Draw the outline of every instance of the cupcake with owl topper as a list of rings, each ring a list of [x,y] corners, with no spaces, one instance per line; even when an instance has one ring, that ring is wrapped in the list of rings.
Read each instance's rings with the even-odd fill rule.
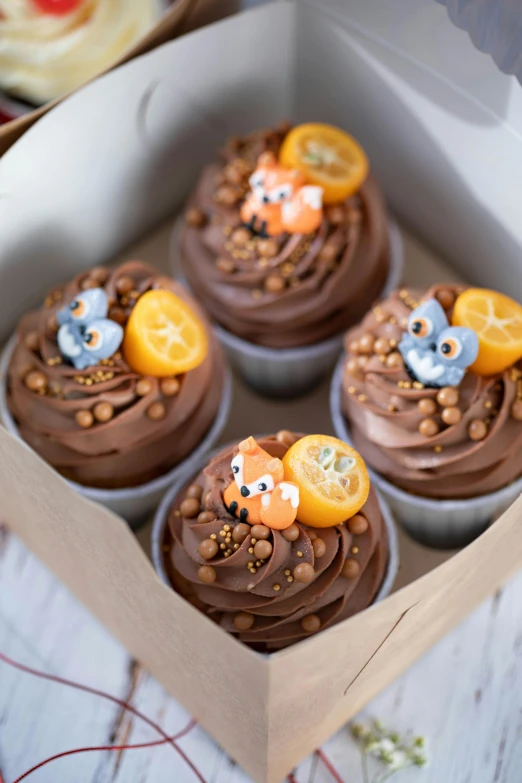
[[[346,356],[341,360],[333,380],[331,400],[335,428],[340,437],[348,438],[365,458],[375,480],[409,531],[422,542],[441,547],[464,545],[486,528],[522,491],[522,306],[507,296],[490,290],[451,285],[436,285],[424,291],[405,289],[397,291],[368,312],[361,324],[348,332],[345,340]]]
[[[104,503],[134,523],[146,517],[187,462],[213,445],[226,421],[230,400],[229,378],[220,347],[198,306],[180,285],[140,261],[130,261],[115,268],[95,267],[49,293],[42,307],[22,318],[3,360],[2,385],[2,419],[9,430],[20,437],[85,495]]]
[[[200,462],[199,469],[171,489],[157,514],[153,535],[153,557],[159,573],[174,589],[215,622],[242,641],[260,652],[273,652],[307,638],[359,612],[391,590],[398,562],[394,529],[388,509],[371,486],[366,468],[359,454],[336,438],[322,435],[301,436],[284,430],[276,435],[246,439]]]
[[[285,125],[230,140],[217,161],[204,169],[186,210],[181,242],[176,238],[174,252],[181,255],[182,274],[216,323],[218,335],[244,378],[257,390],[277,396],[292,395],[309,389],[333,364],[341,347],[343,330],[357,322],[374,300],[400,283],[402,259],[399,237],[390,225],[381,192],[370,171],[368,159],[361,145],[344,130],[316,122],[292,127]]]

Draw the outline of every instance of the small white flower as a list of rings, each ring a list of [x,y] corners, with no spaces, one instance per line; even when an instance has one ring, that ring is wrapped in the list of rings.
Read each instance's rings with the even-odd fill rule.
[[[392,753],[390,761],[387,765],[392,769],[397,770],[401,768],[407,763],[408,757],[405,751],[401,750],[397,750]]]

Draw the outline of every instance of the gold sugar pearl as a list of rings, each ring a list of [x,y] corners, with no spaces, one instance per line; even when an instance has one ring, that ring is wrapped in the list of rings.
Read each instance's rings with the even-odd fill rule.
[[[276,592],[277,592],[281,589],[281,585],[277,583],[276,583],[272,585],[272,589]]]
[[[369,333],[365,333],[359,340],[358,347],[359,352],[363,354],[369,354],[373,353],[374,345],[375,341],[373,335]]]
[[[431,398],[423,398],[418,401],[417,406],[420,412],[425,416],[430,416],[434,414],[437,409],[437,405],[435,401]]]
[[[512,418],[518,421],[522,421],[522,399],[517,399],[512,403],[510,411]]]
[[[462,417],[462,413],[459,408],[455,407],[445,407],[441,413],[441,417],[444,423],[450,426],[456,424],[460,421]]]
[[[458,390],[454,387],[448,386],[449,387],[444,387],[438,391],[437,396],[437,401],[441,407],[453,407],[457,405],[459,401],[459,394]]]
[[[470,422],[468,429],[468,435],[471,440],[476,441],[481,441],[486,437],[487,433],[487,426],[484,421],[479,419],[475,419]]]
[[[419,430],[420,434],[426,437],[432,437],[436,435],[439,431],[439,426],[435,420],[428,418],[421,420],[419,426]]]
[[[313,613],[302,618],[301,623],[302,630],[310,634],[315,633],[319,630],[321,626],[321,622],[319,617]]]

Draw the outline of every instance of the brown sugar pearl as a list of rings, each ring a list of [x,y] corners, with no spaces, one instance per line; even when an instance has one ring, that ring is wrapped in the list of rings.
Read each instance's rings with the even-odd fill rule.
[[[475,419],[470,422],[468,429],[468,435],[472,441],[479,441],[483,440],[486,436],[487,432],[487,427],[484,421],[479,419]]]
[[[387,354],[390,352],[391,348],[389,341],[385,338],[378,338],[374,344],[373,349],[376,354]]]
[[[301,626],[303,630],[307,633],[314,633],[318,631],[321,626],[321,622],[319,617],[313,613],[302,618],[301,622]]]
[[[210,538],[204,540],[200,542],[198,549],[199,554],[203,559],[208,560],[212,559],[218,552],[219,548],[217,542]]]
[[[267,526],[260,524],[256,524],[250,529],[251,536],[259,540],[266,540],[270,537],[271,531]]]
[[[91,269],[90,273],[90,277],[94,280],[99,284],[103,284],[106,281],[109,274],[108,270],[105,267],[99,266]]]
[[[334,225],[339,225],[343,224],[346,220],[346,210],[341,206],[336,205],[328,208],[327,213],[327,217],[328,221]]]
[[[37,371],[30,371],[25,377],[25,384],[30,391],[37,392],[41,392],[45,391],[47,384],[47,379],[45,375],[41,372]]]
[[[301,563],[295,567],[293,572],[293,576],[296,581],[305,584],[312,582],[315,576],[314,568],[310,564],[306,563]]]
[[[436,421],[430,418],[426,418],[421,421],[419,425],[419,430],[420,434],[426,437],[432,437],[436,435],[439,431],[439,427]]]
[[[242,182],[244,177],[243,173],[239,167],[233,162],[226,166],[223,172],[224,177],[227,182],[233,185],[240,185]]]
[[[188,209],[185,215],[186,223],[191,227],[202,227],[206,222],[206,217],[204,212],[200,209],[193,207]]]
[[[326,550],[326,545],[323,539],[317,537],[312,543],[315,558],[321,558],[325,554]]]
[[[177,395],[180,389],[180,381],[176,378],[163,378],[160,383],[160,387],[161,393],[165,396],[173,396]]]
[[[251,530],[250,526],[245,523],[238,523],[233,529],[232,534],[232,538],[234,542],[240,544],[251,534]]]
[[[136,395],[144,397],[151,393],[153,388],[153,384],[151,380],[147,378],[141,378],[136,384]]]
[[[360,353],[365,354],[370,354],[373,352],[374,346],[375,341],[373,335],[367,333],[362,335],[358,342],[359,347],[358,349]]]
[[[403,363],[402,357],[399,352],[394,351],[387,356],[386,361],[386,366],[391,368],[395,368],[400,367]]]
[[[89,276],[82,281],[80,286],[82,290],[87,290],[95,288],[99,285],[98,281]]]
[[[449,387],[443,387],[437,394],[437,402],[443,407],[452,407],[456,406],[459,400],[459,394],[458,390],[454,387],[447,386]]]
[[[260,540],[255,544],[254,549],[254,554],[256,558],[261,560],[269,558],[272,554],[273,548],[272,544],[268,541],[264,540]]]
[[[153,402],[147,410],[147,416],[152,420],[159,420],[163,419],[166,415],[166,408],[164,404],[160,402]]]
[[[257,251],[260,256],[266,258],[271,258],[277,255],[278,251],[278,246],[276,241],[272,239],[260,239],[257,245]]]
[[[37,331],[31,331],[25,336],[24,340],[24,344],[27,349],[31,351],[37,351],[39,347],[39,336]]]
[[[230,274],[234,272],[236,268],[234,262],[230,259],[223,257],[219,257],[216,262],[216,268],[221,272],[225,274]]]
[[[296,436],[291,432],[287,430],[280,430],[276,435],[276,440],[281,443],[289,447],[293,445],[297,440]]]
[[[123,326],[126,324],[127,318],[125,312],[122,308],[117,306],[114,306],[110,308],[108,315],[109,319],[114,321]]]
[[[272,293],[276,293],[284,289],[286,285],[284,279],[280,275],[276,274],[270,274],[266,279],[265,284],[265,288],[268,292]]]
[[[246,243],[250,241],[252,236],[249,230],[245,228],[242,227],[235,229],[231,236],[231,240],[233,244],[237,247],[245,247]]]
[[[234,617],[234,624],[235,628],[239,631],[247,631],[253,627],[255,619],[253,615],[247,612],[238,612]]]
[[[510,410],[512,418],[518,421],[522,421],[522,399],[518,399],[513,402]]]
[[[359,575],[360,571],[360,567],[358,562],[354,558],[349,558],[344,562],[341,572],[342,576],[348,579],[354,579]]]
[[[197,518],[197,522],[200,524],[207,524],[215,520],[216,518],[215,514],[210,511],[202,511]]]
[[[459,408],[455,407],[445,407],[441,413],[441,417],[445,424],[450,425],[455,425],[460,421],[462,417],[462,413]]]
[[[368,521],[362,514],[357,514],[348,520],[348,528],[350,532],[354,535],[362,535],[367,531],[368,527]]]
[[[421,413],[426,416],[430,416],[434,414],[437,409],[437,405],[434,399],[428,398],[423,398],[418,401],[418,408]]]
[[[80,410],[75,415],[75,419],[78,425],[82,428],[86,429],[92,426],[94,419],[93,415],[91,411],[85,410]]]
[[[58,330],[59,326],[57,320],[56,314],[50,315],[47,321],[47,330],[51,335],[56,333]]]
[[[180,511],[182,516],[188,518],[194,518],[200,513],[201,509],[201,504],[199,499],[192,497],[186,497],[180,505]]]
[[[455,296],[454,292],[449,289],[441,289],[437,292],[436,297],[439,302],[444,309],[447,310],[451,308],[455,302]]]
[[[216,570],[211,566],[205,565],[198,568],[198,579],[205,584],[213,584],[216,580]]]
[[[135,284],[133,279],[130,276],[124,275],[117,279],[116,284],[116,289],[119,295],[124,295],[130,293],[134,288]]]
[[[326,243],[321,249],[319,253],[319,260],[326,263],[330,263],[335,260],[339,251],[337,245],[330,243]]]
[[[101,402],[96,404],[93,410],[94,415],[95,419],[101,423],[105,423],[112,419],[114,413],[114,409],[112,405],[108,402]]]
[[[191,484],[188,488],[186,494],[186,498],[194,498],[200,501],[203,493],[203,486],[196,484]]]
[[[222,185],[217,189],[214,197],[217,202],[225,206],[231,207],[235,205],[238,201],[240,197],[239,191],[234,187],[230,185]]]
[[[294,524],[281,531],[284,539],[290,542],[296,541],[299,538],[300,532],[299,528]]]

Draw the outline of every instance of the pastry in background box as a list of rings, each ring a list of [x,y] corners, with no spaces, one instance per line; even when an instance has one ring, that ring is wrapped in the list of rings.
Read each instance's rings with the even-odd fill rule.
[[[328,125],[310,124],[259,131],[249,136],[231,139],[218,160],[205,168],[188,205],[182,244],[182,264],[185,277],[211,316],[222,328],[250,343],[275,349],[311,346],[336,335],[358,320],[383,290],[390,268],[390,259],[387,212],[378,186],[369,172],[368,161],[362,148],[348,133]]]
[[[354,445],[372,468],[399,488],[430,498],[471,498],[500,489],[522,475],[522,308],[514,300],[493,291],[438,284],[424,291],[406,289],[396,292],[369,312],[360,325],[348,332],[345,342],[347,353],[343,382],[343,409],[348,420]]]
[[[212,459],[175,500],[168,518],[163,549],[166,570],[174,588],[222,627],[256,649],[267,652],[283,648],[343,620],[371,604],[382,583],[387,567],[389,545],[387,531],[377,496],[371,487],[366,467],[357,452],[334,437],[319,435],[300,436],[284,431],[275,436],[245,439],[235,448],[228,447]]]
[[[0,0],[0,88],[12,95],[38,105],[67,94],[110,67],[147,33],[157,22],[167,7],[166,0]]]
[[[113,269],[98,267],[81,274],[70,283],[53,290],[40,310],[27,314],[19,323],[14,350],[8,368],[7,404],[22,438],[62,475],[88,487],[118,488],[138,486],[165,474],[191,454],[208,432],[220,407],[225,371],[221,350],[198,307],[181,286],[144,263],[132,260]]]

